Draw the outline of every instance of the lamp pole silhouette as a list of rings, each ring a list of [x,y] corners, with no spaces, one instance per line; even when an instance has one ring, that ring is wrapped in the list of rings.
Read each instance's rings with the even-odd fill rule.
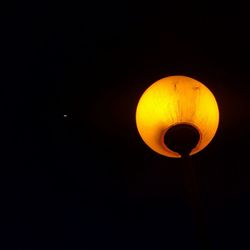
[[[197,144],[200,136],[197,130],[193,127],[189,125],[183,124],[179,124],[169,129],[165,135],[164,140],[164,144],[172,150],[179,153],[181,156],[181,168],[185,190],[188,202],[192,209],[196,227],[196,232],[198,241],[198,245],[200,249],[205,250],[210,250],[211,246],[208,235],[207,227],[205,217],[205,212],[201,202],[200,189],[196,174],[189,155],[192,150]]]
[[[207,231],[204,210],[201,203],[200,190],[195,172],[191,162],[191,155],[197,153],[206,147],[213,138],[217,130],[219,122],[219,112],[217,103],[215,98],[211,91],[204,85],[198,81],[189,77],[183,76],[169,76],[154,83],[144,92],[139,101],[136,112],[136,122],[139,133],[146,144],[157,153],[168,157],[181,158],[182,173],[183,173],[186,195],[194,213],[195,222],[197,230],[197,235],[200,249],[205,250],[211,249]]]

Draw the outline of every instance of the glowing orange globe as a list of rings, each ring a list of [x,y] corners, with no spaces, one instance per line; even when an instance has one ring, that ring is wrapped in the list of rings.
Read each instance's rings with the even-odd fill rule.
[[[200,136],[199,142],[191,152],[190,156],[204,149],[210,142],[213,138],[217,130],[219,122],[219,112],[217,103],[215,98],[211,91],[204,85],[198,81],[189,77],[183,76],[170,76],[165,78],[161,79],[154,83],[144,92],[139,101],[136,112],[136,122],[139,133],[143,140],[151,149],[160,154],[170,157],[179,158],[180,154],[169,149],[164,143],[164,136],[168,129],[175,125],[182,124],[192,125],[199,132]]]

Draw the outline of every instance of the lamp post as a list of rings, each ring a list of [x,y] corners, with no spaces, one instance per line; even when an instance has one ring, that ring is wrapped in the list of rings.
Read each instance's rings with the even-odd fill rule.
[[[136,112],[136,122],[139,133],[143,140],[151,149],[160,154],[168,157],[177,158],[181,158],[182,162],[182,168],[187,195],[194,212],[197,229],[197,233],[201,249],[210,249],[209,244],[201,201],[199,193],[199,189],[193,168],[190,160],[190,156],[197,153],[206,147],[213,138],[217,130],[219,122],[219,112],[217,103],[215,98],[211,91],[204,85],[198,81],[189,77],[183,76],[171,76],[161,79],[154,83],[144,92],[139,101]]]

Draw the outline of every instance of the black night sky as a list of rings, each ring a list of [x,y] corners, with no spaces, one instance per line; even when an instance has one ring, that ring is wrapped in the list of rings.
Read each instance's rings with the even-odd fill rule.
[[[146,88],[158,79],[171,75],[186,75],[203,82],[216,96],[220,111],[220,124],[216,136],[206,149],[191,158],[199,180],[211,249],[249,249],[250,201],[249,139],[250,109],[249,9],[238,2],[222,4],[214,3],[199,3],[170,1],[145,3],[121,1],[84,1],[80,3],[43,1],[28,1],[6,2],[1,8],[2,75],[1,90],[2,111],[1,115],[2,135],[0,179],[1,191],[0,249],[27,250],[50,249],[91,250],[125,250],[198,249],[192,212],[185,197],[180,160],[157,155],[142,142],[135,125],[135,113],[137,102]]]

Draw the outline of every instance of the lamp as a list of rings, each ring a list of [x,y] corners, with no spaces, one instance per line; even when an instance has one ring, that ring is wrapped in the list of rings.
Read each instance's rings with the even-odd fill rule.
[[[147,145],[156,152],[164,156],[184,159],[181,164],[188,198],[195,213],[195,218],[197,226],[197,235],[199,239],[200,249],[210,249],[210,243],[208,237],[206,224],[204,218],[204,212],[202,207],[201,200],[194,170],[190,161],[189,156],[197,153],[206,147],[213,138],[217,130],[219,122],[219,112],[217,103],[215,98],[211,91],[204,85],[198,81],[189,77],[183,76],[170,76],[159,80],[151,85],[142,95],[137,106],[136,115],[136,122],[139,133],[142,138]]]
[[[214,136],[217,130],[219,121],[219,112],[217,103],[215,98],[211,91],[204,85],[200,82],[189,77],[183,76],[170,76],[159,80],[154,83],[144,92],[139,101],[136,112],[136,123],[140,135],[146,144],[157,153],[170,157],[179,158],[184,154],[191,155],[197,153],[206,147],[210,142]],[[176,138],[180,139],[178,144]],[[187,143],[190,144],[188,148]]]

